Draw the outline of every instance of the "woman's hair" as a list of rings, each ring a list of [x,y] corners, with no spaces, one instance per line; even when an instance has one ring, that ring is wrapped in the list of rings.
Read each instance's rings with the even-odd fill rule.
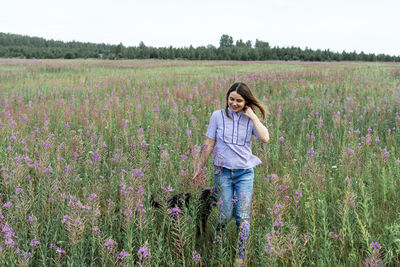
[[[228,100],[230,93],[235,91],[236,92],[244,98],[246,106],[248,106],[254,110],[254,106],[258,108],[262,114],[262,119],[265,120],[266,116],[266,111],[265,109],[260,102],[252,93],[249,88],[246,84],[241,82],[237,82],[232,85],[228,91],[226,95],[226,106],[225,111],[228,118],[233,119],[229,114],[228,111]]]

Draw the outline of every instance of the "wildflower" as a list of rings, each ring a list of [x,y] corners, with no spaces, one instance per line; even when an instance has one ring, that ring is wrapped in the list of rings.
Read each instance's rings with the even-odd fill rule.
[[[37,217],[35,216],[28,216],[28,222],[30,222],[37,221]]]
[[[133,213],[131,210],[127,209],[128,210],[125,210],[123,214],[125,214],[123,215],[129,218],[131,218]]]
[[[264,251],[267,252],[265,253],[269,255],[270,254],[273,252],[273,248],[271,243],[269,241],[265,247],[264,246]]]
[[[161,158],[168,158],[169,154],[165,151],[163,151],[161,155]]]
[[[140,248],[137,254],[138,255],[140,259],[151,258],[151,249],[146,247],[147,246],[144,246]]]
[[[104,244],[105,249],[109,250],[113,250],[114,248],[117,244],[117,242],[111,239],[107,240]]]
[[[371,247],[374,249],[378,249],[378,251],[381,247],[380,243],[376,242],[371,242]]]
[[[92,159],[97,161],[98,163],[100,161],[100,157],[101,155],[100,154],[96,152],[96,153],[93,154]]]
[[[88,198],[88,199],[86,200],[91,201],[99,196],[96,195],[98,194],[92,193]]]
[[[215,237],[213,241],[213,244],[220,243],[221,241],[220,235],[219,237],[218,235],[216,236]]]
[[[40,245],[40,242],[36,240],[31,240],[30,244],[32,247],[36,247],[36,246]]]
[[[285,139],[282,135],[280,138],[279,136],[279,141],[280,143],[284,142]]]
[[[346,177],[345,180],[348,185],[351,181],[352,180],[348,177]]]
[[[60,248],[56,245],[52,243],[50,244],[50,248],[54,248],[55,249],[57,253],[64,254],[66,254],[66,251]]]
[[[128,259],[129,255],[126,251],[122,250],[119,255],[118,258],[118,259],[122,261],[126,261]]]
[[[176,207],[175,207],[171,209],[166,210],[168,211],[166,212],[170,215],[175,215],[182,214],[182,210],[180,208]]]
[[[141,148],[147,148],[148,146],[148,144],[144,141],[143,140],[140,144]]]
[[[193,254],[193,261],[197,263],[200,262],[201,258],[201,256],[197,251],[193,251],[192,256]]]
[[[278,175],[274,173],[272,174],[271,175],[270,173],[269,178],[274,179],[278,178]]]
[[[274,228],[275,227],[283,226],[283,222],[280,220],[275,220],[274,224]]]
[[[3,203],[2,208],[7,208],[12,206],[13,205],[12,202],[8,202],[4,204]]]
[[[164,188],[164,190],[166,193],[171,192],[173,192],[175,190],[171,187],[168,187]]]
[[[67,221],[71,219],[71,217],[67,215],[66,215],[64,216],[63,217],[63,218],[61,222],[62,222],[62,224],[66,223]]]
[[[301,198],[302,196],[302,191],[299,190],[295,192],[295,194],[294,198],[297,199]]]
[[[98,226],[94,226],[92,229],[92,232],[93,234],[100,233],[100,230]]]
[[[190,136],[192,132],[191,131],[190,129],[186,129],[185,134],[188,136]]]
[[[311,157],[315,156],[316,152],[315,154],[315,151],[312,149],[308,151],[308,156]]]

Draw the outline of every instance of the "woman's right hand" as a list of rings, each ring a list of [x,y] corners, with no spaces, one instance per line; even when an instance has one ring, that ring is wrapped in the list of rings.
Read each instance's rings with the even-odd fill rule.
[[[193,177],[192,180],[195,181],[198,179],[201,173],[202,168],[201,170],[201,168],[197,168]]]

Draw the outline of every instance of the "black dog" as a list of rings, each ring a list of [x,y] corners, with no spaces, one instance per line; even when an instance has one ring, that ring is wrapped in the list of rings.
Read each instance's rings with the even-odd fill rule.
[[[215,207],[217,203],[217,196],[214,188],[205,188],[201,193],[199,200],[198,215],[198,219],[201,224],[201,229],[199,223],[197,225],[197,236],[205,232],[207,221],[213,207]],[[170,196],[166,201],[167,209],[171,209],[177,207],[182,209],[184,204],[187,208],[189,205],[189,203],[192,198],[192,193],[180,193]],[[163,202],[154,200],[153,195],[151,195],[150,203],[152,207],[158,208],[163,208]]]

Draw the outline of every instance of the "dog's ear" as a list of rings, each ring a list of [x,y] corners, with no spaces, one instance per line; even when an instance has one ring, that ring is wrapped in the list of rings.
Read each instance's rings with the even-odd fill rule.
[[[151,194],[150,201],[150,205],[153,207],[157,208],[161,208],[161,205],[159,201],[154,200],[154,198],[153,194]]]

